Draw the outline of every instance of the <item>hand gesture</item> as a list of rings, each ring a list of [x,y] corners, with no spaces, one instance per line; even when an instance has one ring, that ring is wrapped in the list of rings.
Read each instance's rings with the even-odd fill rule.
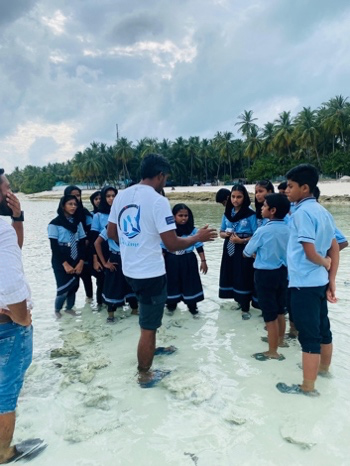
[[[83,261],[79,261],[79,262],[74,269],[75,273],[78,275],[80,275],[82,272],[84,266],[84,262]]]
[[[216,229],[210,228],[209,229],[209,225],[207,225],[199,229],[197,233],[199,242],[203,242],[214,241],[214,239],[218,237],[218,235]]]
[[[15,217],[19,217],[21,214],[21,207],[20,202],[16,195],[14,194],[10,191],[8,191],[6,195],[6,199],[8,207],[12,210],[12,216]]]

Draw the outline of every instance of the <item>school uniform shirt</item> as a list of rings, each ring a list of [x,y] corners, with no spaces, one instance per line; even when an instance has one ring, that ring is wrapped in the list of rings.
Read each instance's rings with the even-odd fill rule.
[[[108,223],[108,219],[109,215],[105,213],[98,212],[94,214],[92,221],[91,227],[91,231],[94,231],[99,233],[106,227]]]
[[[257,222],[256,215],[252,215],[246,218],[241,219],[237,222],[230,222],[225,215],[223,215],[220,230],[225,232],[227,228],[233,229],[235,233],[253,235],[257,228]],[[234,208],[232,211],[232,217],[234,214]],[[252,213],[256,214],[255,213],[252,209]]]
[[[335,238],[338,244],[343,244],[341,243],[347,242],[347,240],[343,233],[342,234],[341,230],[336,227],[335,230]]]
[[[108,238],[106,226],[99,235],[101,238],[108,242],[109,251],[113,253],[119,253],[120,251],[119,245],[112,239],[110,238]]]
[[[18,245],[16,232],[12,226],[2,219],[0,219],[0,308],[7,309],[7,305],[16,304],[30,298],[30,290],[25,278],[23,268],[21,251]]]
[[[165,266],[160,243],[160,234],[172,230],[176,229],[174,217],[171,211],[169,201],[158,193],[150,186],[138,184],[123,190],[114,200],[109,218],[109,221],[117,225],[119,238],[119,244],[121,253],[123,272],[126,277],[138,279],[153,278],[161,276],[165,274]]]
[[[326,285],[329,281],[328,277],[328,273],[325,267],[315,264],[307,259],[302,244],[303,242],[314,244],[316,250],[322,257],[326,257],[328,251],[334,238],[335,226],[333,218],[329,212],[317,202],[315,198],[311,197],[302,200],[296,206],[290,222],[290,234],[287,251],[287,262],[289,277],[289,287],[317,287]]]
[[[249,258],[256,254],[254,265],[255,269],[271,270],[278,269],[282,266],[287,266],[287,251],[290,229],[283,219],[279,220],[274,219],[267,222],[263,228],[258,228],[242,253]]]
[[[193,245],[189,246],[187,249],[179,251],[176,252],[176,254],[180,255],[184,253],[189,253],[194,251],[194,249],[203,248],[203,244],[202,242],[198,242]],[[185,238],[190,236],[194,236],[198,231],[198,228],[194,228],[190,235],[183,235],[180,237]],[[167,251],[167,249],[163,242],[161,242],[161,248]]]
[[[57,241],[57,246],[66,246],[69,248],[71,243],[71,238],[72,232],[60,225],[55,225],[50,223],[48,226],[48,238]],[[58,260],[63,263],[65,260],[70,261],[69,249],[62,255],[62,250],[55,248],[55,254],[53,250],[53,255],[52,259],[56,261]],[[75,238],[78,249],[79,241],[86,237],[82,223],[80,222],[78,225],[77,230],[75,234]],[[58,255],[62,257],[54,257]]]

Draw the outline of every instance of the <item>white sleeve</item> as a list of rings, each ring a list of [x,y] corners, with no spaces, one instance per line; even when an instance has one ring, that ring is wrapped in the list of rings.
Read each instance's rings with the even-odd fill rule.
[[[175,230],[176,228],[175,220],[171,210],[169,202],[165,197],[159,196],[159,198],[155,201],[153,209],[153,214],[156,227],[159,234],[172,230]]]

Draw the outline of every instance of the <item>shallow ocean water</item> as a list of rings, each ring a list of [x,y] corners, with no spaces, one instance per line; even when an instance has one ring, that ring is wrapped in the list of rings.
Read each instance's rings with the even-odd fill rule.
[[[259,340],[266,334],[260,312],[253,309],[251,321],[243,321],[233,301],[224,301],[217,298],[219,270],[223,240],[219,239],[205,246],[209,272],[202,279],[206,300],[199,303],[200,319],[195,320],[182,304],[172,317],[165,315],[157,340],[159,345],[173,344],[179,348],[173,356],[156,356],[153,367],[173,371],[157,387],[143,391],[136,383],[136,349],[139,333],[137,316],[127,317],[127,311],[120,311],[121,320],[113,326],[106,325],[106,311],[96,312],[85,300],[82,285],[78,291],[76,307],[82,313],[80,317],[64,316],[57,322],[53,314],[55,283],[50,262],[50,252],[46,229],[48,222],[56,215],[57,201],[30,201],[23,198],[22,206],[26,214],[23,256],[26,274],[31,286],[34,304],[33,317],[35,332],[34,358],[22,391],[17,412],[16,441],[31,437],[43,437],[49,445],[46,451],[30,463],[34,466],[49,465],[89,466],[130,465],[189,465],[203,466],[308,464],[329,465],[350,465],[349,441],[350,323],[349,309],[350,291],[350,247],[342,251],[337,283],[338,304],[329,306],[334,340],[334,353],[331,379],[319,379],[316,386],[322,395],[317,399],[280,394],[275,387],[277,382],[300,383],[302,374],[298,364],[302,359],[297,341],[281,351],[287,360],[259,362],[250,356],[255,352],[265,350],[266,345]],[[212,204],[190,204],[198,227],[206,223],[219,228],[223,208]],[[330,207],[339,228],[350,238],[349,207]],[[66,357],[52,357],[51,351],[56,349],[65,351]]]

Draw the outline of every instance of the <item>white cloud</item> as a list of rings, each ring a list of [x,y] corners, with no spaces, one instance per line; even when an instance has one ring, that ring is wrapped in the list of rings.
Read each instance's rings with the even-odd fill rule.
[[[65,24],[68,18],[59,10],[56,10],[52,17],[44,16],[42,16],[42,22],[50,28],[55,35],[60,35],[64,33],[65,31]]]
[[[62,162],[72,158],[76,151],[81,149],[74,141],[74,136],[78,129],[66,123],[62,123],[56,125],[43,122],[37,122],[29,121],[24,124],[17,127],[13,133],[0,140],[0,144],[2,148],[2,164],[6,167],[7,173],[17,165],[22,167],[29,164],[36,164],[28,158],[28,153],[37,140],[41,138],[50,138],[57,144],[57,148],[54,152],[42,154],[35,154],[37,158],[45,163],[54,162]]]

